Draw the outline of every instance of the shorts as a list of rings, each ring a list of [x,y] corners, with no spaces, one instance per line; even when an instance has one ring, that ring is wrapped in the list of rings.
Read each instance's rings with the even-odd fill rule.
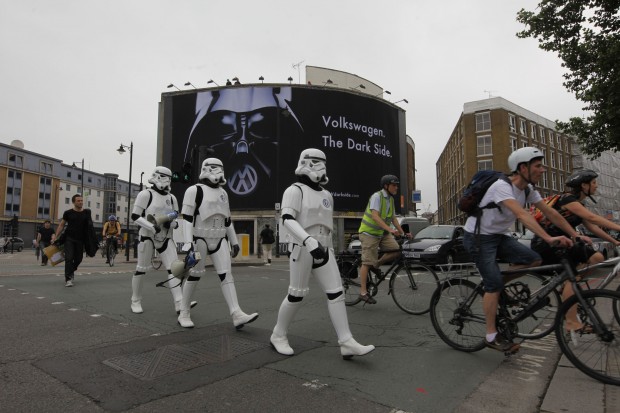
[[[487,292],[497,292],[502,290],[504,285],[500,267],[497,262],[497,258],[512,264],[521,265],[529,265],[542,259],[539,254],[521,243],[511,236],[501,234],[485,235],[481,234],[477,236],[469,232],[465,231],[463,242],[464,246],[476,264],[484,283],[484,290]],[[478,244],[477,237],[480,237]]]
[[[535,251],[542,257],[543,261],[542,265],[548,265],[560,263],[562,256],[557,254],[559,248],[554,248],[536,235],[531,242],[531,248]],[[573,267],[575,267],[580,264],[584,264],[588,262],[591,256],[597,253],[592,246],[581,243],[577,243],[567,250],[566,257],[571,263]]]
[[[365,233],[360,233],[359,237],[362,247],[362,264],[376,267],[378,259],[379,250],[386,251],[399,251],[400,247],[394,238],[392,234],[388,233],[380,237],[371,236]]]

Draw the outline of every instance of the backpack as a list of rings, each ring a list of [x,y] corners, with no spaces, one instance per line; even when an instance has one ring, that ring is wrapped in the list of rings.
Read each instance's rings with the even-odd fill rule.
[[[493,202],[490,203],[482,207],[478,206],[481,200],[491,185],[499,179],[501,179],[512,185],[510,178],[505,173],[491,170],[483,170],[475,173],[471,181],[465,189],[462,196],[457,203],[458,209],[470,216],[480,216],[483,209],[494,208],[499,208],[499,206]],[[526,190],[526,198],[529,193],[529,186]]]
[[[538,223],[542,225],[546,219],[541,210],[540,210],[533,204],[530,208],[530,213]],[[548,206],[553,208],[554,206],[560,198],[561,195],[557,194],[546,197],[543,200]]]

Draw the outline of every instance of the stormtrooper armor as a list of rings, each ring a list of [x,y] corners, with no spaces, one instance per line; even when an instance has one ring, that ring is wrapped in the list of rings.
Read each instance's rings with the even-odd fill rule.
[[[222,162],[216,158],[209,158],[202,162],[201,173],[199,177],[200,180],[206,180],[214,185],[217,185],[221,187],[226,184],[226,180],[224,176],[224,171]]]
[[[372,345],[364,346],[356,342],[350,330],[344,300],[343,289],[332,246],[333,212],[333,200],[330,192],[322,188],[319,183],[328,181],[326,171],[326,159],[322,151],[315,149],[307,149],[302,152],[295,173],[301,180],[287,188],[283,196],[282,205],[282,233],[289,245],[290,257],[290,282],[288,292],[280,307],[277,321],[270,339],[272,346],[282,355],[293,355],[294,351],[288,343],[287,334],[288,328],[309,290],[308,284],[310,275],[314,275],[327,296],[329,315],[337,334],[342,357],[348,359],[355,355],[364,355],[375,349]]]
[[[151,184],[159,190],[169,192],[170,188],[172,173],[168,168],[161,166],[157,166],[154,170],[151,176],[147,182]]]
[[[326,172],[326,159],[325,155],[321,150],[315,149],[306,149],[301,153],[295,173],[298,176],[306,176],[313,182],[323,185],[327,184],[328,180]]]
[[[169,222],[160,228],[145,218],[150,215],[155,216],[174,215],[178,210],[178,204],[175,196],[169,193],[171,173],[169,169],[158,165],[154,170],[149,181],[154,187],[142,191],[137,195],[132,214],[132,218],[139,227],[138,261],[135,274],[132,278],[132,287],[131,308],[133,313],[143,313],[141,302],[144,277],[145,273],[151,268],[151,260],[155,249],[159,254],[163,264],[168,272],[168,280],[165,284],[171,290],[176,312],[180,311],[182,292],[179,281],[172,276],[170,271],[172,263],[177,259],[176,246],[172,239],[173,229],[178,226],[176,221]]]
[[[221,186],[225,184],[223,165],[219,159],[209,158],[203,162],[200,179],[207,184],[197,184],[189,187],[184,194],[182,210],[183,220],[184,250],[194,249],[203,257],[210,256],[215,270],[220,279],[220,286],[231,315],[235,328],[240,329],[244,325],[253,321],[258,317],[257,312],[249,315],[242,311],[239,305],[233,277],[231,271],[231,253],[229,242],[233,249],[233,256],[237,255],[239,248],[235,231],[231,221],[228,197],[226,192]],[[190,316],[190,310],[191,297],[199,280],[205,272],[205,265],[204,260],[191,269],[183,287],[183,293],[178,321],[182,327],[190,328],[194,326]]]

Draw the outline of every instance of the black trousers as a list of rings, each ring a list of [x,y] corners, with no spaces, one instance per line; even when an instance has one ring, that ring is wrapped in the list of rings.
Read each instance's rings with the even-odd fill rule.
[[[84,253],[84,245],[83,241],[67,237],[64,244],[65,264],[65,281],[73,280],[75,271],[78,267],[82,261]]]

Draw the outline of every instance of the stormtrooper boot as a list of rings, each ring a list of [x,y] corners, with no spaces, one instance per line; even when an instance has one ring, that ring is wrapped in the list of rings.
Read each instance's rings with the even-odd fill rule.
[[[188,279],[183,286],[183,292],[181,301],[180,306],[180,311],[178,319],[178,323],[185,328],[193,328],[194,324],[190,317],[190,306],[191,298],[198,282],[199,278],[195,280]]]
[[[183,293],[183,290],[178,279],[169,274],[169,279],[166,283],[166,285],[170,290],[173,298],[175,309],[176,314],[178,315],[180,314],[182,297]],[[192,308],[197,305],[197,301],[191,301],[190,308]]]
[[[336,331],[339,341],[340,348],[343,359],[347,360],[351,359],[355,355],[359,356],[367,354],[375,349],[373,345],[364,346],[358,343],[353,338],[349,327],[345,304],[344,301],[344,295],[341,295],[333,300],[328,300],[328,309],[332,323]]]
[[[283,300],[283,301],[280,307],[276,325],[270,338],[270,342],[277,352],[283,355],[293,355],[294,351],[290,346],[287,337],[288,328],[291,322],[301,305],[301,302],[292,303],[288,301],[288,297]]]
[[[254,321],[259,317],[258,313],[247,314],[242,311],[239,306],[234,282],[232,275],[228,274],[225,279],[221,283],[221,289],[226,302],[227,302],[233,321],[234,327],[238,330],[242,328],[246,324]]]
[[[141,305],[142,291],[143,280],[144,274],[141,274],[137,274],[133,275],[132,280],[132,290],[131,305],[131,309],[133,313],[140,314],[144,312]]]

